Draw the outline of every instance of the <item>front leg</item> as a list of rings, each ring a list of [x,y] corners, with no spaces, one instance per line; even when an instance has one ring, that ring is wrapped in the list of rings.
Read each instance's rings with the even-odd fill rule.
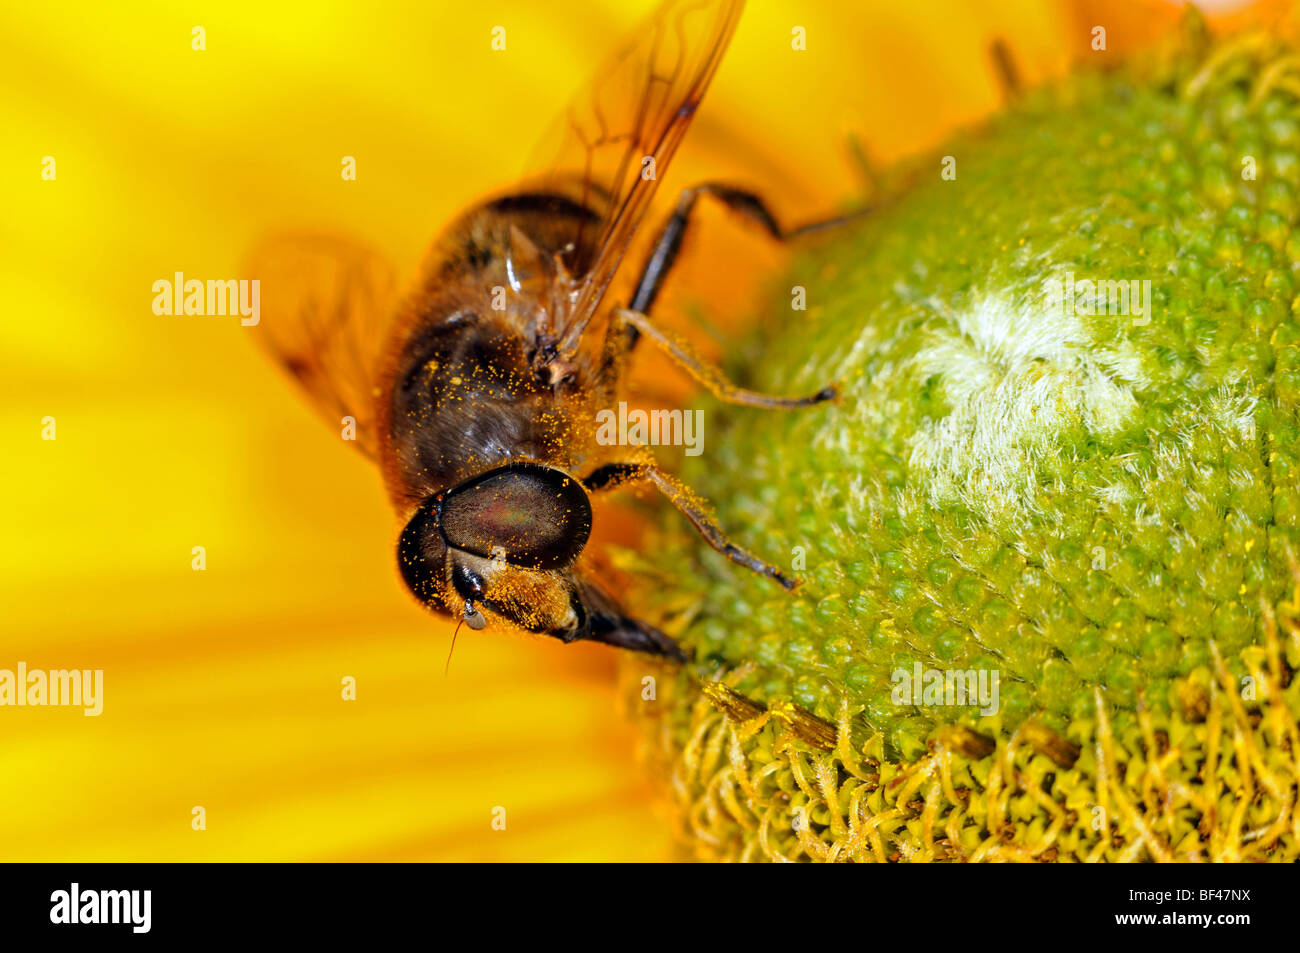
[[[742,388],[730,381],[721,369],[705,360],[683,339],[659,327],[644,314],[630,309],[619,308],[615,310],[612,317],[615,325],[630,329],[631,333],[643,335],[699,383],[724,402],[738,405],[768,409],[794,409],[811,406],[835,399],[838,394],[837,386],[830,384],[813,394],[789,397],[770,395]]]
[[[554,634],[566,643],[580,640],[600,642],[616,647],[667,658],[679,662],[689,661],[687,653],[669,636],[646,623],[624,614],[613,597],[602,587],[591,581],[573,580],[572,604],[577,624],[569,631]]]
[[[611,463],[598,468],[582,481],[589,491],[612,489],[625,483],[642,482],[648,483],[665,496],[672,505],[688,519],[696,530],[712,548],[742,566],[774,580],[788,590],[794,589],[798,583],[771,565],[730,542],[723,531],[706,512],[700,499],[689,490],[651,463]]]
[[[788,229],[782,227],[763,199],[754,192],[720,183],[704,183],[683,191],[672,214],[661,229],[643,266],[628,308],[622,316],[616,313],[607,327],[602,379],[610,383],[621,378],[626,360],[643,335],[647,337],[680,366],[725,401],[751,406],[770,408],[800,407],[835,398],[835,388],[829,385],[815,394],[799,398],[774,398],[737,388],[720,371],[700,358],[686,342],[652,324],[649,314],[677,260],[698,200],[702,195],[714,198],[778,242],[788,242],[814,232],[843,225],[870,213],[870,208]]]
[[[790,229],[783,228],[762,197],[752,191],[720,183],[703,183],[683,191],[673,212],[661,231],[644,266],[636,289],[629,305],[632,310],[649,313],[667,277],[676,261],[698,199],[703,195],[714,198],[752,224],[757,226],[775,241],[785,243],[814,232],[848,223],[868,213],[869,209],[817,221]]]

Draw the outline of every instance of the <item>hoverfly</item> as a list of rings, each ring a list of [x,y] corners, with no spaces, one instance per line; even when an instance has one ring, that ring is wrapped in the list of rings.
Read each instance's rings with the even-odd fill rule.
[[[472,208],[448,227],[430,251],[414,289],[399,299],[391,272],[379,255],[346,242],[320,238],[286,238],[267,242],[253,258],[263,289],[262,339],[331,422],[354,420],[359,447],[378,463],[402,526],[396,549],[401,577],[420,603],[481,630],[492,620],[570,641],[589,640],[681,660],[685,656],[672,638],[623,612],[613,594],[578,564],[592,526],[591,495],[636,481],[660,490],[718,552],[790,589],[795,583],[776,568],[729,541],[698,500],[639,448],[597,446],[594,414],[617,398],[628,360],[640,342],[660,349],[724,401],[765,408],[799,408],[832,399],[834,387],[803,397],[771,397],[737,387],[649,317],[659,291],[677,256],[697,199],[711,195],[782,241],[803,230],[783,231],[758,195],[710,183],[684,191],[645,261],[626,307],[606,307],[604,298],[653,196],[659,176],[642,174],[648,160],[662,174],[678,147],[736,27],[743,0],[666,0],[651,21],[606,64],[563,121],[557,160],[517,188]]]

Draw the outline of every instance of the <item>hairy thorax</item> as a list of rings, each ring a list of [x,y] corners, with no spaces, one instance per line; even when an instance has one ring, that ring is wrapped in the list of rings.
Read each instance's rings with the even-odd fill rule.
[[[409,505],[492,468],[520,460],[540,461],[576,474],[590,457],[594,405],[604,398],[596,356],[582,351],[564,360],[552,354],[572,300],[569,268],[577,250],[544,225],[558,213],[573,218],[588,214],[577,206],[554,206],[551,196],[500,199],[473,211],[451,226],[430,254],[421,283],[404,305],[388,363],[391,399],[380,409],[389,491],[398,505]]]

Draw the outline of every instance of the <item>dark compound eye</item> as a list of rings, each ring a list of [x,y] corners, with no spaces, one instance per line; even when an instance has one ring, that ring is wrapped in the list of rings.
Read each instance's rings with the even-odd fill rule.
[[[419,508],[405,527],[399,539],[397,556],[399,569],[408,588],[425,604],[434,604],[438,599],[442,590],[441,577],[446,554],[446,546],[438,527],[435,500],[429,500]]]
[[[590,534],[592,513],[586,490],[572,477],[560,470],[532,463],[518,463],[489,472],[449,491],[442,503],[441,528],[449,546],[490,559],[503,550],[507,561],[513,565],[542,570],[559,568],[572,562],[582,550]]]

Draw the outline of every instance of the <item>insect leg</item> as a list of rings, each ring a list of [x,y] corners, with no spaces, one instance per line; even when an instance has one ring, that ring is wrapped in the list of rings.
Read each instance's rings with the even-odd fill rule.
[[[761,197],[750,191],[718,183],[705,183],[683,191],[674,211],[662,230],[647,260],[628,309],[616,313],[607,347],[607,366],[612,370],[618,368],[643,335],[663,350],[680,366],[723,401],[749,406],[786,409],[807,406],[835,398],[836,391],[833,386],[808,396],[793,398],[772,397],[740,388],[730,382],[720,370],[704,361],[685,341],[660,329],[649,321],[648,314],[676,260],[698,198],[703,195],[714,197],[780,242],[785,242],[816,231],[841,225],[866,214],[865,210],[789,229],[783,228]]]
[[[834,399],[838,392],[834,385],[829,385],[814,394],[792,397],[773,396],[741,388],[730,381],[719,368],[703,359],[685,340],[659,327],[643,313],[627,309],[616,309],[614,319],[635,334],[641,334],[662,350],[679,366],[721,400],[732,404],[771,409],[790,409],[809,406]]]
[[[687,656],[673,639],[652,626],[624,615],[612,597],[602,588],[590,582],[574,581],[573,606],[579,620],[576,629],[558,636],[567,642],[580,640],[593,641],[648,654],[662,656],[681,662],[687,661]]]
[[[989,44],[989,55],[994,67],[1003,102],[1007,104],[1014,103],[1020,96],[1024,88],[1015,58],[1006,42],[1001,38],[996,38]]]
[[[785,242],[810,233],[846,223],[866,214],[866,210],[811,223],[789,230],[783,229],[762,198],[750,191],[718,183],[705,183],[683,191],[672,214],[662,230],[647,260],[629,307],[644,314],[649,312],[677,258],[697,199],[702,195],[712,196],[762,229],[777,242]],[[635,342],[635,329],[631,338]]]
[[[653,464],[639,463],[612,463],[597,468],[583,482],[589,491],[612,489],[627,482],[647,482],[667,498],[670,503],[689,520],[696,530],[712,548],[742,566],[774,580],[788,590],[796,588],[797,583],[778,569],[730,542],[722,530],[707,513],[701,500],[688,489]]]

